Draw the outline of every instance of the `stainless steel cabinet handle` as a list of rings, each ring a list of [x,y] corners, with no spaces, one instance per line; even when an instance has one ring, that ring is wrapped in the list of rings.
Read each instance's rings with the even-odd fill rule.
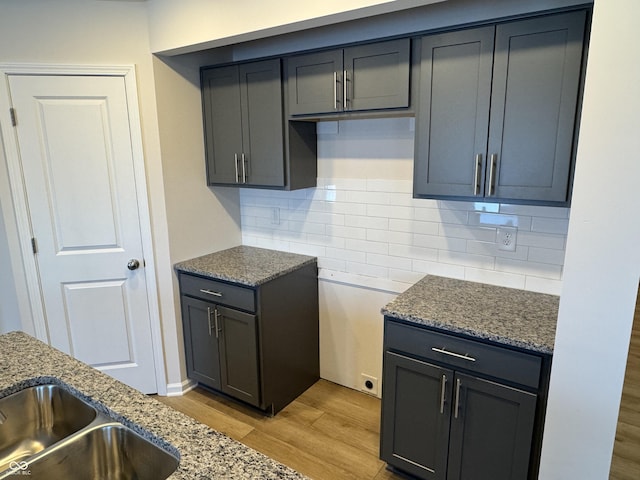
[[[217,297],[221,297],[224,295],[220,292],[213,291],[206,289],[200,289],[200,292],[203,293],[210,295],[212,295]]]
[[[343,72],[343,98],[344,110],[348,110],[349,108],[349,100],[347,86],[348,78],[346,69],[344,69]]]
[[[445,399],[446,389],[446,381],[447,383],[446,375],[442,375],[441,382],[441,388],[440,409],[440,413],[443,414],[444,412]]]
[[[242,169],[242,184],[247,183],[246,161],[246,159],[245,154],[244,151],[241,155]]]
[[[214,311],[215,326],[216,338],[219,338],[219,333],[220,331],[219,326],[218,319],[220,315],[216,307]]]
[[[338,82],[337,73],[338,72],[334,71],[334,110],[337,110],[338,108],[338,99],[337,84]]]
[[[239,174],[238,161],[238,157],[237,153],[234,154],[235,170],[235,174],[236,182],[239,183]]]
[[[497,159],[497,154],[492,154],[490,157],[490,162],[489,185],[489,191],[487,195],[488,196],[492,196],[495,192],[495,180],[494,175],[496,167]]]
[[[474,189],[473,194],[474,196],[478,195],[480,187],[480,168],[482,164],[482,154],[477,154],[474,161],[475,165],[474,182]]]
[[[208,327],[209,336],[211,336],[211,332],[212,328],[211,323],[211,308],[209,307],[207,307],[207,311]]]
[[[451,356],[469,361],[474,362],[477,360],[467,354],[462,355],[458,353],[448,351],[444,348],[440,348],[432,347],[432,351],[443,354]]]
[[[456,394],[455,407],[454,418],[457,419],[458,417],[459,412],[460,394],[461,383],[460,379],[456,379]]]

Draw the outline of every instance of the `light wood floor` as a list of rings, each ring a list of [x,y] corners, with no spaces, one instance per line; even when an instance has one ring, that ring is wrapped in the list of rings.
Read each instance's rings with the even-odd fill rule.
[[[387,471],[386,464],[378,459],[380,422],[380,400],[360,392],[343,387],[321,379],[273,418],[266,417],[230,401],[198,388],[181,397],[155,397],[161,401],[207,425],[275,459],[316,480],[366,480],[398,480],[402,478]]]
[[[640,480],[640,300],[636,304],[633,328],[625,376],[625,380],[620,409],[610,475],[610,480]]]

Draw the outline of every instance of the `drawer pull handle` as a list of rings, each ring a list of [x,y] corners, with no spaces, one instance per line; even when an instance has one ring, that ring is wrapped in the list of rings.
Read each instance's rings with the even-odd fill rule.
[[[200,289],[200,292],[218,297],[222,297],[224,295],[220,292],[217,292],[206,289]]]
[[[440,353],[458,358],[472,362],[476,362],[476,359],[472,357],[467,354],[462,355],[457,353],[448,351],[444,348],[440,348],[432,347],[432,351],[439,353]]]

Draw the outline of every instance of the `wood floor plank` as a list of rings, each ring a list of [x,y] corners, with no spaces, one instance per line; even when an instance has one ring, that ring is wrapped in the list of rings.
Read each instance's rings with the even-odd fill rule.
[[[634,320],[625,375],[625,379],[619,414],[609,480],[638,480],[640,476],[640,288],[634,316]]]
[[[379,448],[380,438],[379,433],[363,428],[352,422],[345,416],[337,416],[331,413],[326,413],[312,424],[314,428],[330,437],[348,444],[355,447],[360,448],[375,457],[379,456]]]
[[[314,480],[334,480],[338,479],[351,480],[361,480],[366,477],[359,476],[326,462],[314,455],[299,449],[283,441],[273,437],[266,433],[257,430],[246,436],[242,443],[304,474]]]
[[[157,397],[158,400],[210,427],[215,430],[225,434],[236,440],[240,440],[253,430],[252,426],[231,416],[222,413],[202,403],[189,392],[187,395],[180,397]]]

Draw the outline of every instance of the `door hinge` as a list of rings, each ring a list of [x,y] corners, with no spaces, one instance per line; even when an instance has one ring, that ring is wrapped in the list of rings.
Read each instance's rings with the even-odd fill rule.
[[[15,108],[11,107],[10,110],[10,114],[12,126],[17,126],[17,123],[16,112]]]
[[[36,254],[38,253],[37,241],[36,241],[35,237],[32,237],[31,240],[31,244],[33,253]]]

